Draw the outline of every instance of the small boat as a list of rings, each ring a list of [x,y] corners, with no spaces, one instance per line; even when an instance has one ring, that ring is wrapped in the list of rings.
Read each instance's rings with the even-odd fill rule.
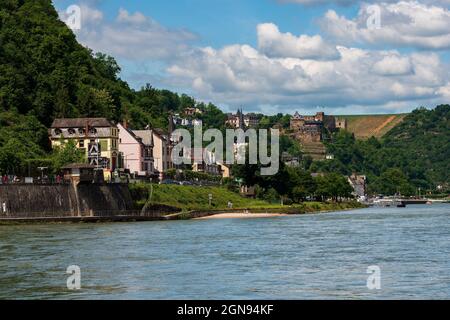
[[[407,205],[403,202],[399,202],[401,203],[397,204],[397,208],[405,208],[406,206]]]

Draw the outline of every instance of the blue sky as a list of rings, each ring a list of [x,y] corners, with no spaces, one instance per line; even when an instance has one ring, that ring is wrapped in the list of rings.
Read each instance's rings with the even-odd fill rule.
[[[388,4],[375,0],[370,3],[348,0],[323,0],[324,4],[311,4],[309,0],[187,0],[158,1],[88,0],[79,1],[53,0],[57,10],[63,12],[72,4],[81,6],[82,28],[74,31],[80,42],[96,51],[101,51],[116,57],[122,67],[122,77],[136,89],[148,82],[155,86],[189,93],[199,100],[211,101],[226,110],[233,110],[242,105],[247,110],[269,113],[301,111],[306,113],[322,109],[335,113],[368,113],[405,112],[422,105],[430,107],[450,100],[450,76],[448,71],[450,40],[450,16],[448,0],[397,1],[387,0]],[[371,30],[365,22],[371,17],[366,8],[370,5],[377,5],[381,23],[379,29]]]
[[[178,0],[164,1],[152,0],[148,1],[136,0],[109,0],[107,1],[86,1],[84,2],[96,4],[96,8],[101,9],[108,19],[114,19],[119,9],[124,8],[131,12],[142,12],[168,27],[173,28],[185,28],[199,35],[200,39],[199,44],[218,47],[234,43],[249,43],[254,45],[256,41],[255,34],[255,27],[258,23],[275,22],[283,29],[298,33],[313,34],[317,32],[317,26],[315,22],[315,17],[320,17],[328,8],[334,8],[341,14],[353,14],[357,12],[359,5],[347,6],[335,6],[331,5],[315,6],[300,6],[294,3],[281,4],[275,0]],[[71,0],[55,0],[55,5],[59,10],[63,10],[75,2]]]

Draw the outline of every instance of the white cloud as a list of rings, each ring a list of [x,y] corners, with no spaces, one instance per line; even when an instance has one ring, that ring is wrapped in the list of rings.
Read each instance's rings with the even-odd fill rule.
[[[95,51],[103,52],[123,59],[143,61],[147,59],[171,59],[179,53],[177,52],[188,50],[191,43],[197,39],[196,35],[186,30],[178,29],[169,29],[159,24],[159,23],[139,12],[131,13],[124,9],[119,10],[117,17],[114,21],[104,21],[101,12],[88,6],[81,6],[81,13],[83,21],[81,30],[76,31],[77,37],[82,44],[87,46]]]
[[[402,55],[396,51],[378,51],[344,47],[338,47],[341,58],[329,61],[293,58],[279,58],[269,57],[256,49],[246,45],[231,45],[220,49],[206,48],[194,50],[172,65],[168,70],[172,78],[189,88],[193,88],[199,97],[225,105],[242,105],[263,106],[267,112],[267,105],[276,106],[276,110],[292,111],[291,107],[307,109],[319,105],[335,109],[344,108],[352,110],[350,106],[358,105],[360,110],[373,113],[373,107],[391,109],[390,112],[400,111],[395,108],[410,108],[419,101],[443,101],[449,77],[446,67],[437,54],[423,53],[416,53],[409,55]]]
[[[325,42],[320,35],[311,36],[303,35],[297,37],[289,33],[281,33],[276,25],[272,23],[266,23],[257,25],[258,45],[259,49],[269,57],[289,57],[307,59],[329,60],[339,58],[339,53],[336,49],[336,47]]]
[[[233,44],[218,48],[193,46],[197,35],[185,30],[168,28],[139,12],[131,13],[124,9],[119,10],[115,20],[107,21],[99,10],[83,6],[85,18],[82,29],[77,34],[79,41],[97,51],[101,51],[126,60],[128,66],[134,66],[135,74],[131,76],[143,83],[148,80],[179,91],[187,91],[200,100],[208,100],[225,107],[235,108],[242,105],[247,109],[262,110],[267,113],[315,110],[326,108],[327,112],[343,113],[402,112],[421,105],[432,105],[448,102],[450,98],[450,77],[448,65],[441,60],[438,54],[425,51],[407,54],[396,50],[382,50],[378,48],[355,48],[355,43],[362,42],[383,45],[398,40],[403,47],[408,39],[414,39],[414,44],[426,49],[427,41],[435,44],[438,37],[446,37],[450,29],[446,29],[448,21],[441,16],[449,13],[444,9],[402,2],[392,6],[385,5],[381,34],[370,33],[365,28],[363,11],[353,20],[338,16],[334,11],[329,11],[323,20],[335,23],[330,31],[334,38],[324,38],[320,36],[296,35],[281,32],[276,24],[270,23],[257,25],[258,44],[256,48],[246,44]],[[158,65],[158,71],[151,67],[145,68],[138,67],[149,64]]]
[[[126,10],[120,7],[118,16],[116,20],[120,23],[142,24],[146,23],[149,20],[146,16],[139,12],[135,12],[134,14],[131,14]]]
[[[450,83],[449,81],[446,85],[438,89],[438,94],[443,96],[446,100],[447,98],[447,102],[450,101]]]
[[[377,29],[368,28],[367,22],[371,14],[367,10],[367,4],[362,5],[357,17],[353,19],[348,19],[344,16],[340,16],[333,10],[329,10],[321,20],[320,23],[323,30],[337,41],[347,44],[362,43],[378,46],[382,46],[389,45],[397,47],[413,47],[423,49],[450,49],[450,11],[442,7],[425,5],[415,1],[408,2],[402,1],[397,3],[379,3],[381,28]]]
[[[413,72],[413,68],[409,57],[403,57],[398,54],[393,54],[391,55],[387,55],[373,65],[373,71],[380,75],[387,75],[385,76],[394,75],[404,75],[409,74]]]

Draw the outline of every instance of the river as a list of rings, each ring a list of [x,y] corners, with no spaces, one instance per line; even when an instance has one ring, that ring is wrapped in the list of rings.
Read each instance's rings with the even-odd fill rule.
[[[0,226],[0,299],[386,299],[450,299],[450,204],[435,204],[400,208],[371,208],[352,211],[310,215],[253,219],[196,220],[190,221],[101,224],[63,224]],[[69,291],[66,285],[67,278],[66,269],[72,265],[80,266],[81,274],[81,290]],[[379,267],[380,289],[369,289],[367,283],[369,266]]]

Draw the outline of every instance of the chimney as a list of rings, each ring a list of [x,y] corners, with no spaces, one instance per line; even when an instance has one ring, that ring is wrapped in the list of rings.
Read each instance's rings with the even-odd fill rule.
[[[126,119],[124,119],[123,123],[123,127],[126,129],[128,129],[128,123]]]

